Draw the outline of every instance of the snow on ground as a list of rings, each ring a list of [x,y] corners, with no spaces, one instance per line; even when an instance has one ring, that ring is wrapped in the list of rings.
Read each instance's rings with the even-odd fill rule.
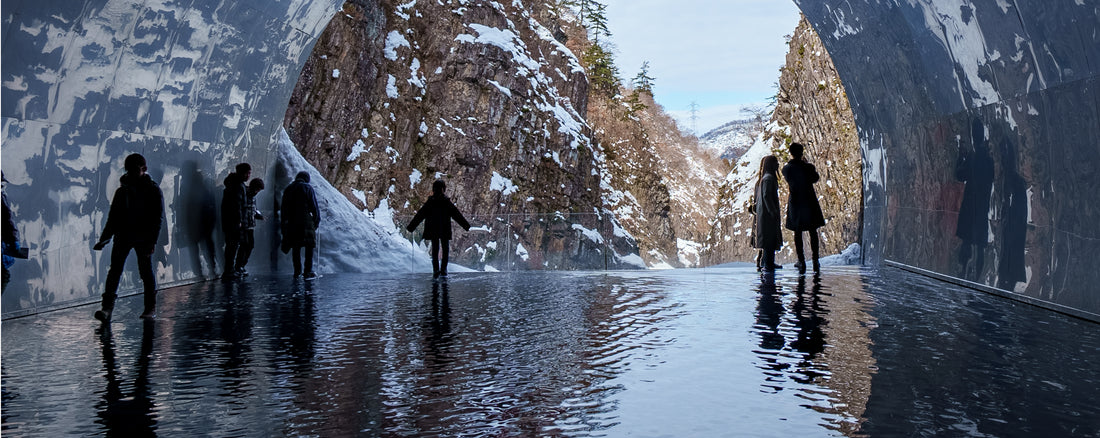
[[[414,245],[398,233],[390,218],[381,219],[389,224],[384,226],[361,211],[338,190],[325,180],[314,167],[303,158],[284,130],[280,129],[277,138],[278,153],[276,166],[285,169],[283,174],[292,176],[303,170],[311,174],[311,184],[315,191],[320,209],[321,221],[318,231],[318,249],[315,261],[316,270],[321,273],[348,272],[431,272],[431,262],[423,248]]]

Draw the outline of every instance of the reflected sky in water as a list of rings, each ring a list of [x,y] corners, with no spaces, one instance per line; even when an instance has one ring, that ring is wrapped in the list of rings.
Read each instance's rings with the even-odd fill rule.
[[[162,292],[157,321],[143,325],[139,297],[121,298],[111,327],[99,330],[87,306],[3,322],[2,433],[16,435],[96,434],[214,436],[768,436],[1025,435],[1088,436],[1100,433],[1100,373],[1095,366],[1100,339],[1096,325],[891,269],[833,268],[818,278],[785,272],[768,279],[747,268],[610,273],[465,273],[438,284],[423,276],[329,275],[312,282],[259,276],[235,284],[205,283]]]

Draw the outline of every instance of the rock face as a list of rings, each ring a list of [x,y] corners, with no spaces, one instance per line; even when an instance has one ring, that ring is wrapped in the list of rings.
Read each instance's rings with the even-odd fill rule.
[[[817,167],[821,179],[815,186],[827,224],[819,229],[821,238],[821,255],[836,254],[860,238],[862,187],[860,146],[853,116],[846,93],[830,57],[817,34],[803,16],[791,37],[785,65],[781,71],[775,109],[768,125],[755,145],[742,156],[720,190],[718,211],[705,250],[705,260],[709,263],[752,260],[756,251],[748,245],[752,219],[746,208],[756,182],[760,159],[767,154],[778,155],[781,165],[790,159],[789,146],[793,141],[806,145],[806,158]],[[795,260],[792,232],[785,230],[784,244],[776,260],[787,261]],[[780,203],[786,206],[787,186],[780,182]]]
[[[433,180],[442,179],[448,184],[448,194],[473,225],[474,231],[456,233],[451,259],[472,267],[502,269],[585,269],[639,265],[636,244],[605,207],[600,187],[602,151],[593,141],[585,119],[588,83],[578,59],[539,22],[540,13],[515,2],[507,5],[461,1],[405,3],[370,0],[348,1],[320,38],[296,88],[284,122],[291,139],[327,179],[378,220],[391,220],[402,228],[429,194]]]
[[[672,118],[646,94],[642,99],[646,109],[629,113],[623,104],[596,94],[589,109],[589,122],[597,130],[595,135],[606,154],[603,189],[609,205],[623,225],[636,239],[647,265],[655,267],[700,267],[702,242],[706,239],[716,207],[716,194],[728,165],[713,151],[701,146],[695,137],[683,134]]]

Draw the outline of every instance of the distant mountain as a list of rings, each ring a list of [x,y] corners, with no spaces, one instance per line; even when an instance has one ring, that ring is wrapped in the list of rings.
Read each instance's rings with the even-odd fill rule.
[[[718,151],[721,158],[729,160],[738,160],[752,145],[762,129],[762,123],[752,119],[731,121],[706,133],[700,137],[701,146]]]

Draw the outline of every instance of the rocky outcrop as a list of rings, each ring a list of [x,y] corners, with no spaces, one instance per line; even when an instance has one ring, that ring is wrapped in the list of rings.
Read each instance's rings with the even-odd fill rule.
[[[701,248],[715,213],[717,191],[728,165],[715,152],[699,145],[698,139],[681,131],[671,117],[647,95],[640,96],[646,108],[631,112],[619,101],[595,95],[589,109],[589,121],[596,130],[595,135],[606,154],[604,191],[609,205],[623,225],[637,240],[643,258],[650,267],[694,267],[700,265]]]
[[[705,249],[705,260],[709,263],[752,260],[756,252],[748,245],[752,219],[746,208],[755,183],[760,158],[767,154],[777,154],[782,164],[790,158],[788,146],[795,141],[805,144],[807,159],[817,167],[822,179],[815,187],[828,224],[820,229],[822,255],[837,253],[860,238],[862,187],[860,146],[853,115],[846,93],[830,57],[817,34],[803,17],[790,39],[786,63],[781,72],[775,108],[769,124],[755,145],[738,162],[720,190],[717,213]],[[788,230],[784,235],[785,245],[779,253],[779,260],[788,261],[794,259],[792,235]],[[786,186],[781,184],[780,192],[781,204],[786,204]]]
[[[457,234],[452,258],[465,265],[501,269],[561,268],[596,268],[624,266],[637,259],[637,246],[606,208],[600,191],[602,151],[592,139],[585,118],[589,83],[577,58],[536,19],[538,11],[526,9],[520,2],[406,2],[356,0],[348,1],[321,36],[294,92],[284,123],[292,140],[325,177],[368,214],[402,227],[430,193],[431,183],[438,178],[447,182],[449,195],[474,226],[473,232]]]

